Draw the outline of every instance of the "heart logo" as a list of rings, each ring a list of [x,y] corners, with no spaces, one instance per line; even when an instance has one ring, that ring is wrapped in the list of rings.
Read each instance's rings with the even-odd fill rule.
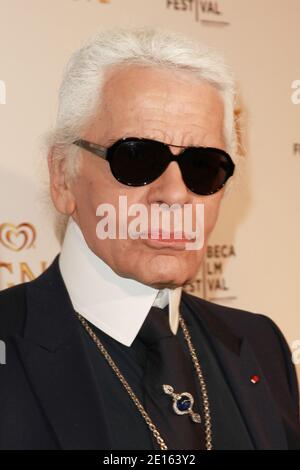
[[[26,223],[21,223],[16,226],[10,223],[4,223],[0,225],[0,242],[7,248],[13,251],[20,251],[25,248],[28,249],[32,247],[36,238],[36,231],[33,225]]]

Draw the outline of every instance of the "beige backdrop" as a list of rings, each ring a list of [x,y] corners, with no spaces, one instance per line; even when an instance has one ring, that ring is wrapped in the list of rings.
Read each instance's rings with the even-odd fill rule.
[[[300,163],[300,107],[299,100],[300,70],[298,25],[300,14],[300,0],[226,0],[215,2],[195,0],[107,0],[0,0],[0,206],[0,289],[37,276],[48,265],[60,249],[53,232],[53,220],[43,193],[45,180],[42,162],[46,159],[41,138],[55,120],[58,88],[64,64],[72,51],[98,29],[118,25],[154,25],[182,32],[216,47],[223,52],[233,67],[239,84],[240,98],[237,113],[243,117],[241,123],[244,151],[244,173],[238,185],[225,200],[218,225],[213,235],[205,262],[196,281],[187,287],[189,291],[217,302],[266,314],[273,318],[284,332],[293,351],[295,362],[300,362],[300,306],[298,269],[300,258],[300,187],[299,183]]]

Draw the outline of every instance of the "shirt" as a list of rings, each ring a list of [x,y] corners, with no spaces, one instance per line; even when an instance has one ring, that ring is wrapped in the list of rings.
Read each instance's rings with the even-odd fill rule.
[[[179,321],[179,306],[182,288],[159,290],[141,283],[133,279],[124,278],[117,274],[100,258],[91,250],[85,240],[81,230],[77,223],[70,216],[59,260],[59,267],[67,290],[74,308],[77,312],[106,334],[128,347],[132,344],[140,329],[152,305],[163,308],[169,303],[169,320],[171,331],[176,335]]]

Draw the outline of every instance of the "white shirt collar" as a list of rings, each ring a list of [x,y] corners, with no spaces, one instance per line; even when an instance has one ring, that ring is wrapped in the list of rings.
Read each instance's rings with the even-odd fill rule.
[[[80,229],[74,220],[70,218],[67,228],[59,260],[60,270],[74,309],[90,322],[110,336],[126,346],[131,346],[145,320],[152,305],[164,308],[169,302],[169,320],[171,331],[176,334],[179,321],[179,306],[182,288],[159,290],[143,284],[135,280],[122,277],[115,273],[103,260],[96,256],[88,246]]]

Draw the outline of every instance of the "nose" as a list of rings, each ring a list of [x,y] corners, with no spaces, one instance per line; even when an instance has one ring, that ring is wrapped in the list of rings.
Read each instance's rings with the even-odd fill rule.
[[[176,204],[182,205],[188,203],[190,198],[189,191],[184,182],[182,176],[180,168],[176,161],[172,161],[168,166],[161,176],[151,184],[149,188],[148,199],[150,204],[156,203],[160,204],[164,203],[169,205]]]

